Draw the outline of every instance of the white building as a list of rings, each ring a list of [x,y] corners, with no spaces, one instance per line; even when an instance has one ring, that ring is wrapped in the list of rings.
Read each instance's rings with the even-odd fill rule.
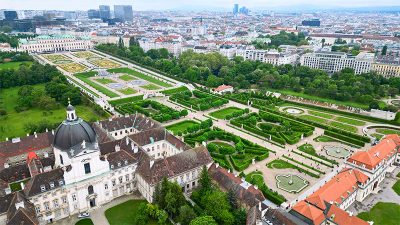
[[[78,117],[73,106],[69,105],[67,109],[67,119],[61,123],[53,135],[48,134],[45,139],[52,137],[52,155],[41,158],[42,152],[31,149],[41,141],[42,135],[36,138],[24,139],[13,147],[7,147],[4,151],[13,150],[26,147],[28,149],[18,149],[22,152],[29,152],[26,162],[0,170],[0,224],[13,225],[22,221],[27,225],[47,224],[83,212],[90,211],[118,197],[138,190],[149,202],[153,202],[153,194],[155,186],[165,177],[180,184],[185,192],[189,192],[198,185],[198,181],[201,169],[205,166],[210,167],[212,159],[204,146],[192,148],[168,132],[156,122],[139,114],[98,122],[90,125]],[[29,182],[22,186],[23,191],[11,193],[9,183],[28,178]],[[7,143],[3,146],[13,145],[15,143]],[[15,178],[16,170],[19,175]],[[39,148],[46,147],[46,144]],[[0,153],[4,150],[0,148]]]
[[[182,45],[181,38],[176,36],[170,37],[161,37],[154,39],[146,39],[144,38],[139,40],[139,44],[142,49],[146,52],[150,50],[151,49],[159,49],[163,48],[167,49],[169,53],[171,53],[175,56],[179,56],[181,52]]]
[[[252,49],[238,49],[236,52],[236,56],[240,56],[244,58],[246,60],[259,61],[276,65],[292,64],[292,65],[296,64],[297,60],[299,56],[295,53],[289,52],[281,53],[277,51],[258,50]]]
[[[342,52],[316,52],[314,53],[307,53],[301,56],[300,61],[301,65],[309,67],[315,69],[320,69],[325,71],[329,73],[334,73],[342,70],[345,68],[350,68],[354,69],[355,73],[358,74],[369,72],[375,56],[371,53],[367,53],[363,52],[355,57]]]
[[[19,40],[19,48],[24,51],[31,53],[54,52],[63,51],[86,50],[93,48],[93,44],[90,37],[86,36],[61,35],[42,35],[34,38],[22,39]]]

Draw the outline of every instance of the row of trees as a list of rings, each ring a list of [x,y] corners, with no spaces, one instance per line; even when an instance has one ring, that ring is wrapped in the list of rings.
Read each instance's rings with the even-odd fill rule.
[[[245,61],[240,57],[236,57],[232,61],[218,53],[199,54],[191,51],[187,51],[181,54],[179,59],[171,58],[153,59],[144,53],[140,47],[135,45],[128,48],[121,49],[116,46],[111,44],[99,45],[98,49],[122,56],[133,60],[144,65],[152,67],[162,71],[187,80],[205,85],[209,87],[215,87],[222,84],[227,84],[241,89],[256,88],[263,90],[271,88],[276,89],[287,89],[312,95],[342,101],[352,101],[367,104],[384,97],[394,96],[399,93],[400,85],[400,78],[395,77],[391,78],[385,78],[372,72],[359,75],[356,75],[352,69],[345,69],[331,76],[323,71],[301,66],[284,65],[276,66],[256,61]],[[376,107],[376,103],[370,106]]]
[[[0,52],[0,63],[8,59],[15,62],[29,61],[33,61],[33,57],[28,54],[29,53],[21,52]]]

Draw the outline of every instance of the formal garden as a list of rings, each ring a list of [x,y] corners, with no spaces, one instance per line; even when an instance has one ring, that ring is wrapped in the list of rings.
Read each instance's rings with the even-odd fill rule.
[[[267,95],[267,93],[257,92],[243,92],[239,93],[233,93],[225,94],[224,97],[226,97],[237,102],[247,105],[251,105],[255,107],[264,107],[273,108],[273,107],[281,105],[284,101],[279,98],[277,98],[272,95]]]
[[[106,70],[111,73],[123,74],[132,76],[136,79],[141,79],[149,82],[155,85],[160,86],[166,88],[172,87],[172,85],[163,81],[152,76],[146,75],[135,70],[134,70],[127,68],[114,68],[116,69],[112,69]]]
[[[287,156],[284,156],[280,159],[276,159],[270,162],[266,165],[269,169],[293,169],[299,171],[297,172],[303,173],[315,178],[320,178],[320,175],[324,173],[308,165]],[[308,169],[306,169],[302,168],[304,167]],[[301,165],[302,167],[298,166]]]
[[[168,96],[181,92],[188,91],[188,88],[185,86],[181,86],[179,87],[170,89],[162,91],[160,92],[162,93],[167,96]]]
[[[91,58],[98,57],[97,55],[89,51],[79,51],[81,52],[76,52],[71,54],[78,58],[90,59]]]
[[[119,113],[124,114],[133,114],[137,112],[145,115],[159,122],[166,122],[171,120],[175,120],[188,115],[188,111],[184,109],[185,110],[179,111],[175,110],[155,101],[147,100],[140,100],[142,101],[137,101],[130,103],[121,104],[116,106],[115,108]]]
[[[290,193],[299,193],[305,188],[309,185],[309,182],[303,178],[297,175],[294,175],[288,174],[286,175],[278,175],[275,177],[277,186],[280,189]]]
[[[245,178],[246,181],[252,184],[257,186],[263,193],[265,197],[266,198],[276,204],[279,205],[286,201],[286,198],[282,195],[280,194],[276,191],[274,191],[267,186],[264,181],[263,174],[261,171],[254,171],[246,175],[242,173],[241,176]]]
[[[88,62],[100,68],[109,69],[113,68],[117,68],[121,66],[121,65],[117,63],[107,59],[99,58],[98,59],[94,59],[88,60]]]
[[[66,56],[61,54],[42,54],[41,56],[47,60],[53,63],[57,61],[60,61],[69,60],[71,59]]]
[[[126,88],[118,90],[119,92],[125,95],[129,95],[136,94],[138,91],[132,88]]]
[[[255,134],[266,138],[272,141],[282,145],[286,143],[291,144],[295,144],[303,138],[312,135],[314,131],[314,127],[284,117],[279,115],[267,112],[260,112],[259,114],[255,113],[251,113],[247,115],[233,119],[229,122],[233,125],[242,128]]]
[[[338,161],[337,163],[335,160],[328,158],[322,154],[318,154],[314,147],[310,144],[304,144],[300,146],[299,145],[298,149],[300,152],[305,153],[313,157],[313,160],[323,164],[329,167],[333,168],[333,165],[338,165]],[[293,151],[296,155],[297,151]],[[332,156],[334,156],[329,154],[328,155],[328,151],[327,154],[327,155]],[[317,158],[320,160],[315,160],[315,158]],[[343,152],[345,150],[347,150],[343,148]],[[326,150],[324,147],[323,150]],[[338,158],[340,157],[335,157]]]
[[[221,109],[213,112],[209,114],[211,116],[218,119],[226,119],[228,120],[237,117],[241,116],[246,113],[249,113],[249,109],[248,108],[244,109],[243,110],[236,107],[229,107],[227,108]]]
[[[200,111],[204,111],[212,108],[216,108],[228,103],[229,101],[211,94],[203,92],[196,90],[192,91],[194,92],[188,91],[181,92],[171,95],[169,99],[174,102],[176,102],[187,107]]]
[[[94,88],[105,95],[111,98],[117,97],[120,95],[116,93],[90,79],[91,78],[96,76],[98,72],[94,71],[89,71],[91,72],[79,73],[75,74],[74,76],[76,77],[90,86]]]
[[[271,150],[265,148],[230,133],[228,133],[217,128],[210,129],[211,126],[206,123],[211,123],[211,120],[207,120],[208,122],[204,121],[195,129],[187,130],[182,134],[189,133],[184,136],[184,141],[190,145],[195,146],[201,144],[205,144],[215,162],[219,163],[220,166],[231,170],[242,171],[248,167],[254,161],[260,161],[268,157]]]
[[[60,64],[57,66],[64,70],[70,73],[80,73],[86,71],[88,68],[85,66],[81,64],[77,63],[70,63],[66,64]]]

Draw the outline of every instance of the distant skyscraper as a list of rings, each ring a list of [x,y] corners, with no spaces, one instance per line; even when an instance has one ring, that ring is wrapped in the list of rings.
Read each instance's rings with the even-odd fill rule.
[[[132,22],[133,20],[133,13],[132,6],[130,5],[114,5],[114,12],[115,18],[121,19],[123,21],[127,21]]]
[[[91,9],[89,10],[88,11],[88,17],[89,19],[93,19],[100,18],[100,14],[99,10]]]
[[[12,21],[18,19],[18,16],[16,11],[4,11],[4,17],[6,21]]]
[[[239,4],[234,4],[233,14],[235,15],[238,14],[239,10]]]
[[[100,14],[100,18],[104,20],[107,20],[111,18],[110,7],[111,6],[105,5],[100,5],[99,8]]]
[[[248,15],[249,13],[249,9],[244,6],[240,8],[239,13],[241,14]]]

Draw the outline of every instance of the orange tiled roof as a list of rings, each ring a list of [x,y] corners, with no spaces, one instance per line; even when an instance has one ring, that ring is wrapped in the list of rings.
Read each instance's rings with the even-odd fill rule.
[[[355,191],[358,187],[358,183],[364,183],[368,178],[366,175],[359,171],[352,169],[344,169],[314,193],[305,200],[311,203],[323,210],[327,209],[324,202],[335,202],[340,203]]]
[[[350,215],[345,211],[336,206],[337,205],[332,204],[330,207],[328,212],[327,213],[327,217],[336,224],[345,225],[369,225],[369,223],[355,216]]]
[[[367,169],[371,170],[374,168],[385,159],[387,159],[397,152],[397,148],[400,144],[400,137],[396,134],[387,135],[381,142],[367,151],[361,151],[357,152],[350,157],[347,161],[355,164],[361,166],[365,165]]]
[[[220,85],[220,86],[214,89],[214,90],[220,92],[218,91],[222,91],[229,88],[232,88],[232,86],[226,85]]]
[[[310,204],[303,200],[295,205],[292,209],[311,220],[313,223],[314,224],[321,224],[325,219],[325,217],[323,211],[316,207]]]

